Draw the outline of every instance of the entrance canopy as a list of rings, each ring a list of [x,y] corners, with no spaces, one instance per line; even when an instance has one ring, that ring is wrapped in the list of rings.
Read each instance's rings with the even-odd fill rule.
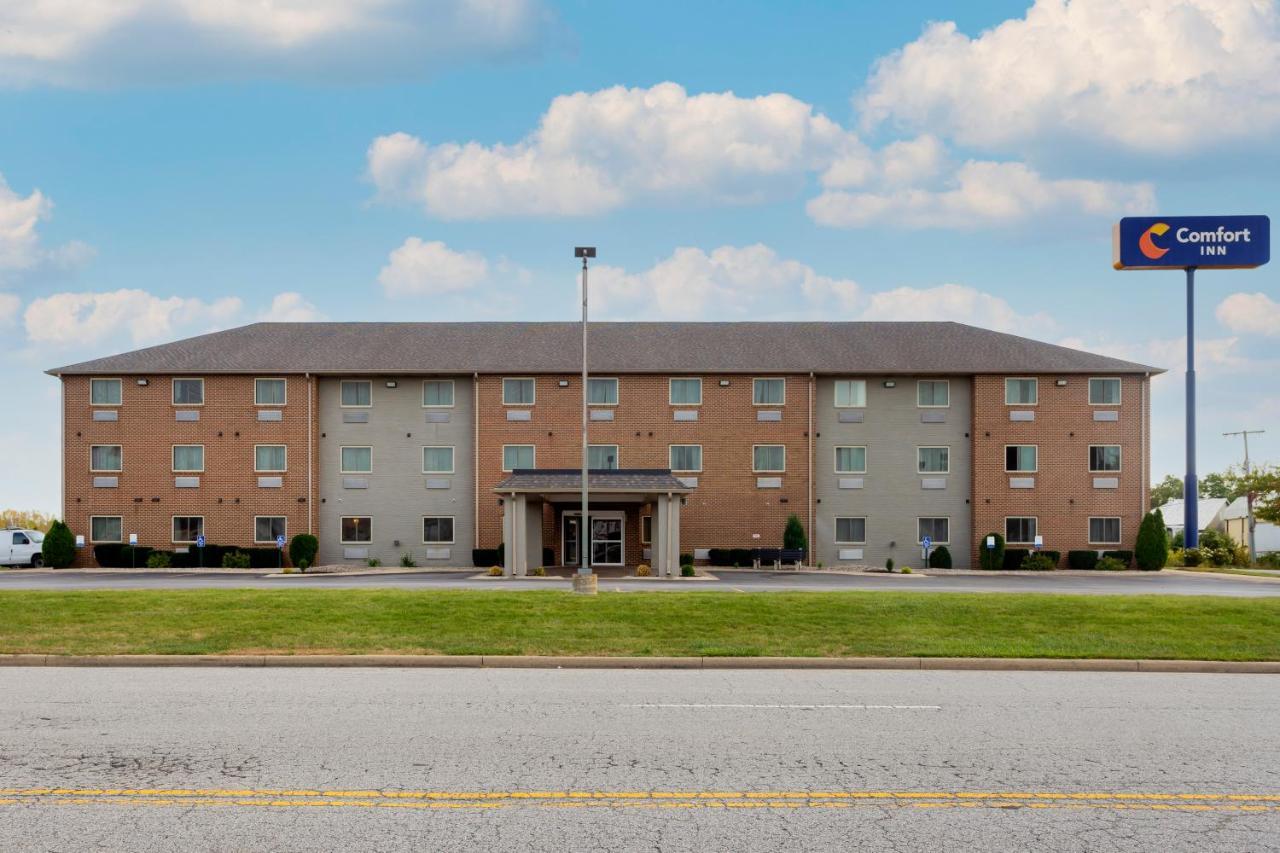
[[[691,493],[694,489],[665,469],[590,469],[588,473],[588,489],[592,497],[599,495],[603,498],[648,501],[662,495]],[[506,495],[525,494],[536,494],[553,501],[580,499],[581,473],[580,469],[517,469],[494,488],[495,492]]]

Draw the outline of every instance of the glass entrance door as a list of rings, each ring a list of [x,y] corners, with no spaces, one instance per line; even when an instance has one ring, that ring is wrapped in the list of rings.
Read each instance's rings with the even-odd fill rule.
[[[580,516],[565,515],[563,521],[563,564],[569,566],[575,566],[580,564],[580,553],[579,549],[580,535]]]
[[[593,565],[623,565],[623,520],[619,518],[601,518],[591,517],[592,546],[591,557]]]

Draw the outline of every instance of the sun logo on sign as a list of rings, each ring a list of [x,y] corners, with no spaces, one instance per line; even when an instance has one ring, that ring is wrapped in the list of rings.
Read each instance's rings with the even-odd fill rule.
[[[1153,241],[1153,236],[1163,236],[1169,229],[1169,224],[1158,222],[1149,227],[1141,236],[1138,242],[1139,249],[1146,258],[1153,260],[1159,260],[1170,250],[1159,246]]]

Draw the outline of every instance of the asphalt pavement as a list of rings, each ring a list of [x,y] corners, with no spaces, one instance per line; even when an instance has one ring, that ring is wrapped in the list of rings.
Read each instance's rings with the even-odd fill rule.
[[[1280,742],[1273,735],[1280,680],[1275,676],[1073,673],[526,670],[243,670],[29,669],[0,669],[0,849],[173,851],[725,850],[1256,851],[1280,846]]]

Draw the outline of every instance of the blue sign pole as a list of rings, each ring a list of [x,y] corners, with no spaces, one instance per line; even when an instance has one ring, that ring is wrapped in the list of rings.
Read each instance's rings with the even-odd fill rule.
[[[1198,548],[1198,488],[1196,468],[1196,406],[1194,292],[1196,267],[1189,265],[1186,269],[1187,331],[1186,339],[1187,361],[1185,384],[1185,452],[1184,505],[1184,548]]]

